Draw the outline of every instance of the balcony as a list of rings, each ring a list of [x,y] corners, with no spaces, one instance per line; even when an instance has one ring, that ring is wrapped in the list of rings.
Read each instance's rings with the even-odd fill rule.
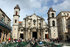
[[[0,26],[1,26],[8,29],[9,30],[11,30],[11,26],[10,26],[4,22],[0,20]]]

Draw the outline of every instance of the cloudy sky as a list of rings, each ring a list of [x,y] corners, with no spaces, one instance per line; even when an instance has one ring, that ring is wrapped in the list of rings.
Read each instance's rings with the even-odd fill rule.
[[[35,13],[40,16],[42,16],[45,20],[46,22],[47,20],[47,12],[50,7],[52,7],[56,12],[57,15],[60,11],[70,11],[70,0],[0,0],[0,7],[11,19],[13,22],[12,18],[13,20],[14,8],[16,5],[17,3],[19,5],[21,10],[20,11],[20,19],[18,20],[22,21],[25,16],[26,18],[26,15],[30,15],[34,13]],[[11,21],[11,23],[12,23],[12,22]]]

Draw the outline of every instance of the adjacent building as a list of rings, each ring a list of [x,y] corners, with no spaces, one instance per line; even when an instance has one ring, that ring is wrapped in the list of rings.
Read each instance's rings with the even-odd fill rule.
[[[62,11],[57,15],[57,19],[58,31],[59,39],[61,40],[65,40],[70,39],[70,11]]]
[[[2,41],[6,42],[6,39],[7,41],[10,37],[11,27],[11,19],[6,15],[4,11],[3,12],[1,8],[0,10],[0,42],[4,42]]]
[[[61,11],[56,17],[56,11],[51,8],[49,9],[47,15],[48,13],[48,26],[49,38],[52,39],[56,39],[56,38],[62,41],[63,39],[63,41],[68,40],[70,39],[70,11]]]

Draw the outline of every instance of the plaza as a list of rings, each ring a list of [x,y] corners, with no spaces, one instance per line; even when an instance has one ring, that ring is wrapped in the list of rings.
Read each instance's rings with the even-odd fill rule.
[[[53,0],[52,1],[50,0],[22,0],[24,1],[19,0],[15,1],[17,0],[13,1],[15,0],[8,1],[10,0],[5,1],[1,0],[0,3],[0,47],[70,47],[70,10],[69,6],[70,2],[69,0],[55,0],[57,1]]]

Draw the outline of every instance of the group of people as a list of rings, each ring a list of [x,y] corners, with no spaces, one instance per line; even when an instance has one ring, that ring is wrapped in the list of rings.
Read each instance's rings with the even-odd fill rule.
[[[38,45],[38,41],[39,40],[32,38],[30,42],[30,44],[32,47],[36,47]]]
[[[41,39],[37,39],[33,38],[31,40],[27,40],[27,42],[29,42],[31,47],[35,47],[39,45],[40,44],[42,44],[42,40]]]

